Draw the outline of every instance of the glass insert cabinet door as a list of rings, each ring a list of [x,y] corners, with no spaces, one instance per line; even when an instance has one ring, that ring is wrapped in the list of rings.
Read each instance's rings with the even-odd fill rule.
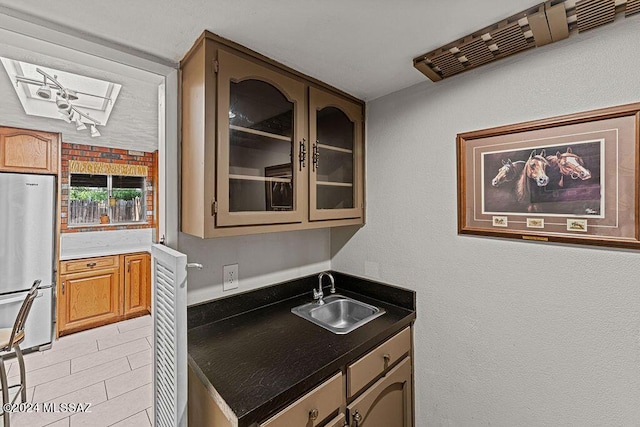
[[[332,94],[311,87],[309,93],[309,126],[311,146],[310,196],[310,220],[320,220],[358,218],[363,217],[363,168],[362,113],[361,106]]]
[[[304,166],[300,153],[304,135],[304,120],[305,84],[253,62],[238,57],[219,49],[217,121],[218,134],[217,185],[216,198],[218,202],[217,226],[251,225],[301,222],[303,218],[302,200]]]

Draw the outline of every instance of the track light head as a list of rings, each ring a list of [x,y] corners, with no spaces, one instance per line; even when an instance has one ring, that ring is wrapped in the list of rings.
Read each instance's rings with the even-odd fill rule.
[[[94,123],[93,125],[92,123],[91,128],[91,137],[97,137],[101,136],[100,132],[97,129]]]
[[[50,99],[51,97],[51,89],[46,85],[42,85],[36,92],[36,94],[41,98],[46,99]]]
[[[59,91],[56,96],[56,104],[59,110],[66,110],[70,109],[70,105],[68,101],[63,96],[62,97]]]
[[[76,118],[75,122],[76,124],[76,130],[79,131],[87,129],[87,127],[81,120],[80,116],[78,115]]]

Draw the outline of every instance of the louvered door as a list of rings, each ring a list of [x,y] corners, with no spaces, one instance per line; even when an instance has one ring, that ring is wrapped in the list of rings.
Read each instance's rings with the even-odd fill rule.
[[[187,277],[186,268],[187,256],[163,245],[152,245],[153,266],[152,271],[153,283],[154,349],[154,399],[155,425],[159,427],[182,427],[187,425],[187,346],[186,301]]]

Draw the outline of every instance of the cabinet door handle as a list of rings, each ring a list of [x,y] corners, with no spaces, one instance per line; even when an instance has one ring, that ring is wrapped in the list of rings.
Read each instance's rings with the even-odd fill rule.
[[[317,139],[316,142],[313,146],[312,160],[313,164],[313,171],[316,171],[318,167],[319,161],[319,149],[318,144],[319,146],[319,142]]]
[[[386,370],[388,368],[390,361],[391,358],[389,354],[385,354],[383,355],[384,365],[384,369]]]
[[[306,155],[307,155],[305,142],[306,144],[306,139],[304,138],[300,141],[299,146],[299,170],[302,171],[302,168],[306,167]]]
[[[309,420],[314,421],[318,419],[319,412],[318,409],[314,408],[309,413]]]
[[[61,286],[62,292],[63,296],[65,292],[65,283],[67,282],[63,281]]]
[[[93,262],[85,264],[88,266],[86,267],[92,268],[96,266],[97,264],[96,262]]]
[[[352,418],[353,423],[352,421],[351,427],[358,427],[359,423],[362,421],[362,417],[357,410],[356,410],[353,415]]]
[[[130,265],[131,261],[128,261],[127,264],[127,272],[130,272]]]

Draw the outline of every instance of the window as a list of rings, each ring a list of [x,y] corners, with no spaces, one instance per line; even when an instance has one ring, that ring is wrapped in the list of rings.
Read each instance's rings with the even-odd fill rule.
[[[68,225],[88,225],[110,223],[125,223],[146,222],[145,189],[145,178],[141,176],[71,174],[70,183],[68,209]]]

